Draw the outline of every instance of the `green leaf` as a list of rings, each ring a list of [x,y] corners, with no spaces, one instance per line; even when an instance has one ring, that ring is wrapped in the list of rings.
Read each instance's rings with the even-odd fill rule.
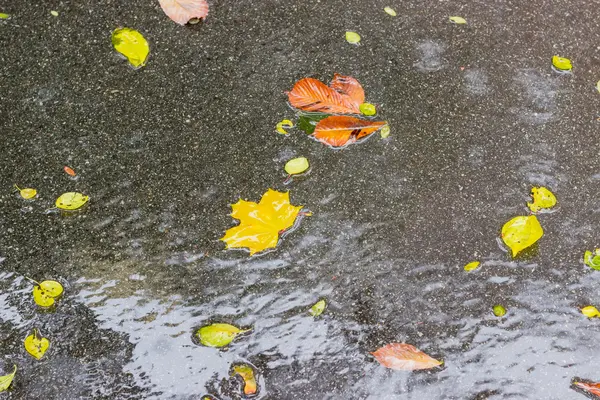
[[[347,31],[345,35],[347,41],[351,44],[357,44],[361,41],[361,37],[358,33],[351,31]]]
[[[327,305],[325,300],[320,300],[312,306],[309,312],[313,317],[317,317],[323,313]]]
[[[11,18],[12,17],[8,14],[4,13],[0,13],[0,19],[5,20],[7,20]]]
[[[507,312],[505,308],[501,305],[495,305],[493,308],[493,312],[495,316],[500,317],[504,316],[506,313]]]
[[[217,323],[201,327],[195,334],[202,345],[210,347],[217,347],[217,348],[226,346],[232,342],[237,336],[250,330],[242,330],[232,325],[223,323]]]
[[[377,111],[376,112],[376,108],[373,104],[369,103],[362,103],[359,107],[360,112],[364,115],[367,116],[371,116],[376,115]]]
[[[11,384],[15,375],[17,370],[17,366],[15,365],[12,373],[8,375],[2,376],[0,376],[0,392],[7,390]]]
[[[314,131],[318,122],[323,119],[330,115],[323,113],[300,113],[298,121],[297,128],[303,131],[308,134],[312,134]]]
[[[384,8],[384,11],[389,15],[394,17],[398,15],[397,14],[395,10],[388,6]]]
[[[596,270],[600,270],[600,249],[596,249],[594,252],[590,251],[586,251],[584,255],[584,260],[585,264],[589,266],[591,268]]]

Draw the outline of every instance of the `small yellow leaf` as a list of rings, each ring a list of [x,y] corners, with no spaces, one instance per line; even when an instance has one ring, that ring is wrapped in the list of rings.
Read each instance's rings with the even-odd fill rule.
[[[467,24],[467,20],[459,16],[450,16],[449,19],[452,23],[459,24]]]
[[[478,269],[481,263],[478,261],[473,261],[464,266],[464,270],[468,272]]]
[[[325,300],[323,299],[313,305],[309,311],[309,312],[313,317],[317,317],[323,313],[325,309],[327,304]]]
[[[27,200],[32,199],[37,196],[37,190],[32,188],[26,188],[22,189],[15,185],[15,188],[19,191],[22,198]]]
[[[600,316],[600,313],[596,307],[592,306],[586,306],[581,309],[582,314],[589,318],[592,318]]]
[[[591,268],[596,270],[600,270],[600,249],[596,249],[593,251],[586,250],[584,254],[584,263],[590,267]]]
[[[358,33],[350,31],[347,31],[345,35],[346,41],[352,44],[359,44],[360,40],[361,42],[361,37]]]
[[[196,333],[196,336],[202,345],[210,347],[223,347],[229,344],[239,335],[250,330],[242,330],[232,325],[224,323],[217,323],[201,327]]]
[[[12,17],[8,14],[4,13],[0,13],[0,20],[7,20],[11,18]]]
[[[232,375],[240,375],[244,382],[244,394],[248,396],[256,395],[257,391],[257,384],[253,368],[246,364],[234,365]]]
[[[12,373],[8,375],[2,376],[0,376],[0,392],[7,390],[10,386],[12,382],[17,371],[17,366],[15,365]]]
[[[571,71],[572,69],[572,64],[570,59],[561,57],[555,55],[552,59],[552,63],[555,68],[559,71]]]
[[[521,251],[529,247],[538,241],[543,235],[543,230],[536,216],[534,214],[529,216],[518,216],[505,223],[502,229],[502,238],[504,242],[512,251],[512,256],[514,257]]]
[[[125,56],[131,65],[136,68],[143,67],[146,63],[150,51],[149,44],[140,32],[129,28],[119,28],[114,31],[112,35],[112,43],[116,51]]]
[[[387,139],[385,138],[389,137],[390,133],[391,130],[389,125],[386,125],[382,127],[380,131],[380,135],[382,139]]]
[[[59,15],[60,14],[56,11],[52,10],[51,12],[50,10],[50,14],[55,17],[58,17]]]
[[[394,17],[398,15],[397,14],[395,10],[388,6],[384,8],[384,11],[389,15]]]
[[[306,157],[299,157],[289,160],[285,165],[285,170],[288,174],[293,175],[300,174],[306,171],[309,167],[309,163]]]
[[[283,120],[277,124],[276,129],[277,132],[281,134],[287,135],[289,133],[284,129],[287,128],[293,128],[294,126],[293,122],[291,120],[285,119]]]
[[[495,305],[493,308],[493,312],[495,316],[500,317],[504,316],[506,313],[507,312],[504,306],[500,305]]]
[[[56,207],[60,209],[67,210],[75,210],[81,207],[87,203],[89,199],[89,196],[84,195],[80,193],[74,192],[67,192],[58,197],[55,203]]]
[[[359,107],[360,112],[364,115],[367,116],[371,116],[376,115],[377,111],[376,112],[376,108],[373,104],[369,103],[362,103]]]
[[[599,80],[596,85],[596,88],[599,93],[600,91],[600,80]]]
[[[39,360],[41,359],[49,347],[51,342],[46,338],[42,337],[38,330],[34,329],[32,334],[27,337],[24,342],[24,346],[27,352],[35,358]]]
[[[33,291],[33,296],[35,303],[42,307],[49,307],[55,304],[55,299],[61,296],[64,290],[63,286],[59,282],[48,280],[38,283],[32,280],[35,285]]]
[[[543,209],[547,209],[551,208],[555,206],[557,202],[555,195],[551,191],[545,187],[533,187],[531,193],[533,201],[527,203],[527,204],[531,211],[535,213]]]

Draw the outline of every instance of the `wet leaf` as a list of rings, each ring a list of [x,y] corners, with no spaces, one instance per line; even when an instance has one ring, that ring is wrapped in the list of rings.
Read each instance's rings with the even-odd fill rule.
[[[500,317],[504,316],[506,313],[507,312],[505,307],[501,305],[495,305],[493,308],[493,312],[495,316]]]
[[[39,283],[29,278],[28,279],[34,283],[33,296],[35,303],[42,307],[49,307],[55,304],[55,299],[59,298],[62,294],[64,290],[63,286],[57,281],[47,280]]]
[[[12,382],[17,371],[17,366],[15,365],[12,373],[8,375],[2,376],[0,376],[0,392],[7,390],[10,386]]]
[[[217,323],[201,327],[196,333],[196,335],[202,345],[210,347],[215,347],[217,348],[229,345],[235,338],[241,334],[250,331],[248,330],[242,330],[232,325],[224,323]]]
[[[574,385],[583,390],[593,395],[598,396],[600,397],[600,383],[591,383],[577,382],[573,382]]]
[[[432,358],[411,345],[403,343],[393,343],[385,346],[372,353],[371,353],[380,364],[388,368],[396,370],[406,370],[404,371],[414,370],[429,369],[441,365],[442,362]]]
[[[592,252],[593,251],[585,251],[584,256],[584,263],[587,265],[591,268],[596,270],[600,270],[600,249],[596,249]]]
[[[371,116],[376,115],[377,111],[376,112],[376,107],[372,104],[368,103],[364,103],[359,106],[359,108],[360,112],[364,115],[367,116]]]
[[[46,338],[42,337],[40,333],[37,329],[34,329],[32,334],[27,337],[24,342],[24,346],[27,352],[35,358],[39,360],[41,359],[49,347],[51,342]]]
[[[75,210],[81,207],[87,203],[89,199],[89,196],[84,195],[80,193],[74,192],[67,192],[58,197],[55,203],[56,207],[60,209],[67,210]]]
[[[240,375],[244,382],[244,395],[253,395],[257,393],[257,384],[253,368],[251,366],[244,364],[234,365],[232,375]]]
[[[598,81],[596,85],[596,88],[599,93],[600,93],[600,81]]]
[[[50,14],[55,17],[58,17],[59,15],[59,13],[57,11],[53,10],[49,12],[51,13]]]
[[[555,196],[550,190],[545,187],[533,187],[531,191],[532,201],[527,203],[530,210],[535,213],[543,209],[548,209],[556,206],[557,200]]]
[[[70,176],[75,177],[76,175],[75,171],[71,168],[67,166],[64,166],[64,171]]]
[[[323,119],[329,116],[328,114],[320,113],[302,113],[299,117],[297,127],[301,130],[308,134],[312,134],[314,131],[318,122]]]
[[[288,174],[293,175],[300,174],[306,171],[309,167],[309,163],[306,157],[298,157],[288,161],[285,166],[285,170]]]
[[[285,119],[284,119],[276,125],[276,129],[278,133],[286,135],[289,133],[284,129],[287,128],[293,128],[294,126],[293,122],[291,120]]]
[[[240,199],[237,203],[233,204],[231,216],[240,221],[239,225],[227,230],[225,236],[220,239],[226,243],[226,248],[248,248],[251,255],[277,246],[280,234],[294,225],[298,214],[303,206],[292,206],[289,201],[289,192],[281,193],[270,188],[262,197],[259,203],[251,202]]]
[[[161,7],[167,16],[175,22],[181,25],[184,25],[192,19],[204,19],[208,14],[209,10],[209,6],[206,0],[159,0]]]
[[[561,57],[555,55],[552,59],[552,63],[555,68],[559,71],[571,71],[572,69],[572,65],[571,60],[567,58]]]
[[[586,306],[581,309],[582,314],[589,318],[592,318],[600,316],[600,313],[596,307],[592,306]]]
[[[313,305],[309,311],[309,312],[313,317],[317,317],[323,313],[326,307],[326,301],[323,299]]]
[[[380,131],[380,135],[382,139],[387,139],[385,138],[389,137],[391,129],[390,129],[389,125],[386,125],[382,127]]]
[[[334,78],[330,84],[330,87],[337,91],[341,94],[347,96],[354,107],[360,107],[365,101],[365,95],[364,90],[358,81],[354,78],[349,76],[345,76],[335,73]]]
[[[481,264],[479,261],[473,261],[464,266],[464,270],[468,272],[478,269]]]
[[[348,116],[330,116],[318,122],[312,137],[325,144],[334,147],[343,147],[357,142],[367,137],[388,124],[383,121],[367,121]]]
[[[8,14],[4,13],[0,13],[0,20],[7,20],[11,18],[12,17]]]
[[[395,10],[388,6],[389,7],[385,7],[384,10],[387,14],[394,17],[398,15],[397,14]]]
[[[452,23],[459,24],[467,24],[467,20],[459,16],[450,16],[449,19]]]
[[[358,81],[354,78],[335,74],[334,78],[329,87],[315,78],[303,78],[295,84],[291,91],[287,93],[290,104],[294,107],[304,111],[346,114],[356,114],[360,113],[359,107],[364,101],[364,91]]]
[[[23,199],[27,199],[27,200],[35,198],[37,194],[37,190],[32,188],[24,188],[22,189],[15,185],[15,188],[19,191],[20,195]]]
[[[512,251],[512,256],[514,257],[521,251],[529,247],[538,241],[543,235],[543,230],[536,216],[534,214],[529,216],[518,216],[505,223],[502,229],[502,238],[504,242]]]
[[[348,43],[353,44],[357,44],[361,41],[361,37],[358,33],[351,31],[347,31],[345,35],[345,37]]]
[[[149,44],[140,32],[129,28],[119,28],[114,31],[112,35],[112,43],[116,51],[123,55],[135,69],[145,66],[150,51]]]

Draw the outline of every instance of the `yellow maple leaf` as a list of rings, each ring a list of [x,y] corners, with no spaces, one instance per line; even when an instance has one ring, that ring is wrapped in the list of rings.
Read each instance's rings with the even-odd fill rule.
[[[258,203],[247,201],[241,199],[236,203],[232,205],[232,217],[239,220],[240,224],[227,230],[221,240],[225,242],[227,248],[248,248],[251,255],[267,249],[276,247],[281,233],[293,226],[296,219],[303,206],[294,206],[289,203],[289,192],[282,193],[269,188]]]

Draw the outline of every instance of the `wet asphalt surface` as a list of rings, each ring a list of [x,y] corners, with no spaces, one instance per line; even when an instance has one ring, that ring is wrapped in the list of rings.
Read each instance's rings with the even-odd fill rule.
[[[469,399],[585,399],[569,386],[575,377],[599,382],[598,321],[585,319],[577,308],[600,303],[600,274],[582,265],[583,250],[600,247],[599,146],[600,95],[593,86],[600,78],[600,10],[596,1],[439,1],[213,1],[207,22],[184,28],[167,19],[157,2],[102,0],[24,2],[4,0],[0,8],[14,17],[0,24],[0,258],[0,355],[7,373],[15,363],[20,368],[6,399],[200,399],[206,393],[221,399],[239,399],[240,385],[228,375],[233,362],[250,362],[259,373],[260,399]],[[273,132],[277,121],[295,117],[283,93],[306,75],[328,82],[336,72],[356,77],[393,131],[386,141],[375,135],[366,142],[336,152],[296,131],[286,137]],[[242,251],[225,251],[219,238],[233,224],[229,206],[240,198],[257,201],[268,188],[291,191],[292,204],[306,205],[313,213],[272,252],[251,259]],[[558,196],[559,209],[539,217],[546,234],[533,250],[514,261],[497,242],[501,225],[514,216],[527,214],[526,202],[532,185],[546,185]],[[368,353],[389,342],[407,342],[446,362],[443,368],[415,373],[385,370]],[[139,30],[150,41],[151,55],[145,68],[135,71],[114,53],[110,40],[111,32],[121,25]],[[224,351],[197,346],[190,339],[195,328],[213,320],[255,329]],[[41,312],[33,303],[26,277],[63,281],[67,292],[54,312]],[[69,216],[47,211],[60,193],[76,190],[92,196],[88,207]],[[37,362],[24,351],[21,341],[36,326],[53,342],[46,356]],[[286,186],[283,166],[289,158],[303,155],[312,162],[311,175]],[[551,57],[556,54],[573,59],[574,73],[564,76],[551,71]],[[14,184],[38,188],[39,199],[27,203],[11,190]],[[330,303],[324,315],[315,320],[305,311],[321,297]],[[352,46],[343,39],[347,29],[362,34],[361,46]],[[468,275],[461,267],[476,258],[484,262],[481,269]],[[509,311],[503,319],[492,316],[491,307],[502,303]],[[470,24],[460,27],[447,21],[448,15],[464,16]],[[61,170],[69,164],[79,174],[73,179]],[[399,13],[395,19],[382,12],[389,4]]]

